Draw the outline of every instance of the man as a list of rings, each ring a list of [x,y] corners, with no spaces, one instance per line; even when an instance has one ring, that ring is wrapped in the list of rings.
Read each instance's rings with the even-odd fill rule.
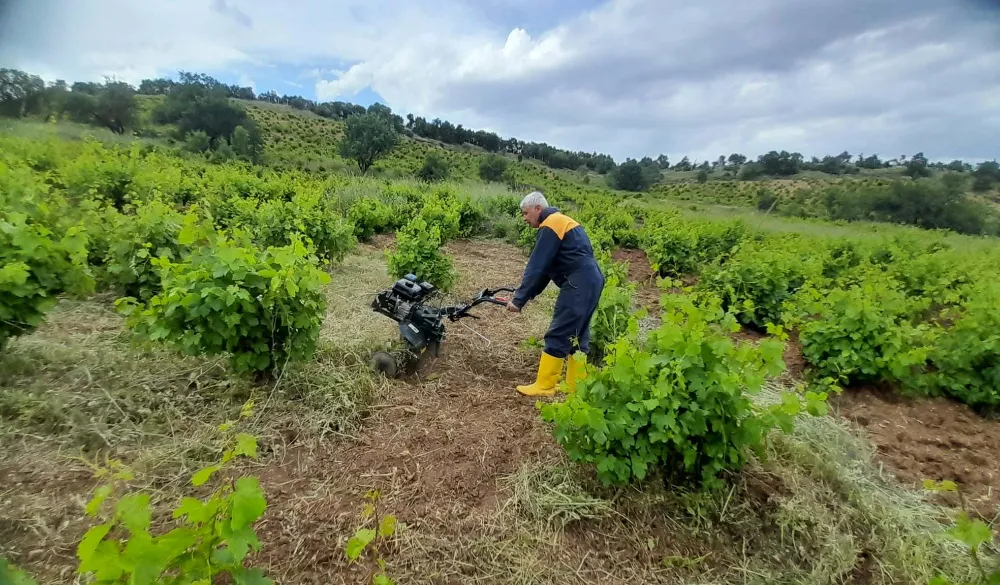
[[[527,195],[520,204],[523,218],[531,227],[539,230],[536,243],[524,272],[520,286],[508,303],[508,311],[519,312],[524,305],[543,291],[550,281],[555,283],[560,289],[550,327],[545,335],[545,346],[540,360],[536,381],[528,386],[518,385],[517,390],[525,396],[553,396],[564,362],[578,350],[585,354],[589,351],[590,322],[601,296],[606,281],[596,261],[591,243],[584,229],[579,223],[549,206],[543,194],[536,191]],[[567,387],[572,392],[583,371],[584,365],[571,358],[567,368]]]

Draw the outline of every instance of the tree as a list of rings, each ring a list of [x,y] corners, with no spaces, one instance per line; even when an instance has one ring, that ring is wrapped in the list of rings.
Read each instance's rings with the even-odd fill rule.
[[[799,153],[790,153],[786,151],[771,151],[766,154],[758,156],[758,162],[762,170],[763,174],[781,176],[788,176],[796,174],[801,168],[803,161],[803,156]]]
[[[375,113],[367,113],[349,118],[346,123],[345,135],[340,144],[340,154],[345,158],[355,160],[361,172],[366,173],[371,166],[379,159],[391,151],[397,143],[398,137],[391,121],[382,115]]]
[[[201,130],[195,130],[187,133],[185,140],[185,149],[191,152],[200,153],[208,151],[211,145],[211,140],[207,134]]]
[[[615,169],[608,177],[608,183],[612,188],[622,190],[636,192],[646,190],[651,183],[651,177],[640,163],[633,159],[629,158]]]
[[[954,171],[960,173],[965,172],[967,169],[966,165],[963,161],[955,159],[943,167],[948,170]]]
[[[173,90],[177,83],[172,80],[165,78],[159,78],[155,79],[143,79],[140,83],[137,93],[144,95],[167,95]]]
[[[172,86],[165,99],[153,112],[154,119],[160,123],[176,123],[181,139],[190,132],[200,130],[205,132],[212,141],[220,139],[228,140],[232,138],[237,127],[242,126],[248,131],[249,146],[248,150],[251,154],[251,160],[257,159],[263,142],[259,130],[242,105],[229,99],[229,94],[234,91],[239,92],[239,88],[234,89],[206,75],[181,72],[181,81]]]
[[[71,120],[80,123],[91,123],[95,120],[93,115],[96,105],[96,97],[87,93],[76,91],[70,91],[64,96],[61,113],[67,114]]]
[[[921,152],[914,155],[905,165],[905,169],[904,174],[914,178],[918,178],[930,176],[931,172],[928,166],[928,161],[922,152]]]
[[[212,142],[212,160],[215,162],[225,162],[235,158],[235,153],[228,141],[221,137]]]
[[[611,156],[601,154],[603,155],[598,155],[593,159],[594,163],[593,169],[600,174],[606,174],[612,171],[617,166]]]
[[[444,180],[450,175],[450,169],[448,163],[439,153],[432,151],[425,158],[423,166],[416,174],[420,179],[431,182]]]
[[[240,125],[236,127],[233,133],[230,145],[237,156],[246,158],[250,158],[250,138],[249,133],[244,126]]]
[[[96,96],[93,113],[94,119],[117,134],[124,134],[126,130],[134,125],[137,117],[137,106],[134,88],[123,82],[107,81],[104,87]]]
[[[825,156],[818,165],[818,170],[828,174],[840,175],[846,171],[846,165],[842,158],[840,157]]]
[[[656,162],[662,170],[666,170],[670,168],[670,164],[668,155],[661,154],[657,157]]]
[[[9,69],[0,69],[0,115],[15,117],[41,113],[43,108],[46,94],[44,81],[40,77],[17,70]]]
[[[235,155],[255,163],[259,161],[261,153],[262,140],[260,136],[259,128],[253,123],[249,129],[242,125],[238,125],[233,132],[230,144]]]
[[[981,162],[972,174],[973,176],[973,182],[972,189],[977,192],[982,192],[989,191],[995,183],[1000,182],[1000,165],[996,160]]]
[[[738,153],[734,153],[728,156],[728,161],[729,165],[735,169],[743,165],[747,160],[746,156]]]
[[[497,155],[490,155],[481,159],[479,167],[479,175],[482,180],[489,181],[501,181],[507,168],[508,162],[503,156]]]
[[[698,183],[703,183],[707,182],[708,178],[709,178],[708,171],[704,169],[700,169],[698,173],[696,178]]]
[[[874,154],[868,157],[864,157],[863,154],[859,154],[858,159],[857,166],[862,168],[871,169],[878,169],[888,165],[888,163],[883,163],[879,158],[877,154]]]
[[[740,180],[753,180],[765,174],[763,166],[759,163],[755,162],[751,162],[743,165],[740,170],[739,177]]]
[[[388,121],[396,132],[401,132],[404,128],[403,118],[401,116],[393,114],[391,108],[381,103],[373,103],[368,107],[367,114],[374,114],[382,117]]]

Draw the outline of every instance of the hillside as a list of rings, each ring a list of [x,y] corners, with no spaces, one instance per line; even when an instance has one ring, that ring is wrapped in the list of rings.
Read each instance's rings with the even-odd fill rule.
[[[903,175],[904,168],[862,169],[855,175],[832,175],[810,170],[779,178],[762,177],[752,180],[734,180],[730,171],[712,171],[699,180],[699,171],[658,171],[658,183],[652,185],[644,196],[647,200],[704,206],[741,206],[791,216],[915,223],[929,227],[946,227],[969,233],[1000,233],[1000,219],[994,218],[997,197],[990,193],[977,194],[970,192],[970,179],[959,174],[959,189],[970,203],[967,211],[952,212],[945,209],[947,197],[938,178],[913,180]],[[268,164],[322,174],[351,172],[354,164],[338,156],[337,144],[343,135],[344,123],[324,118],[305,110],[253,101],[241,101],[263,130]],[[445,161],[453,179],[478,181],[479,162],[488,154],[473,145],[456,146],[405,134],[396,149],[373,166],[374,174],[388,178],[413,177],[429,155],[434,154]],[[519,163],[516,156],[508,154],[506,158],[514,180],[507,182],[518,191],[541,188],[544,192],[575,200],[590,194],[604,193],[620,199],[636,197],[637,193],[612,189],[607,184],[607,177],[590,171],[554,170],[537,161],[525,158]],[[911,205],[907,200],[925,199],[924,208],[900,213],[883,210]],[[900,199],[869,210],[865,206],[886,197]],[[915,184],[904,194],[892,194],[900,184]],[[832,192],[843,201],[831,207],[828,203]]]
[[[343,134],[344,123],[320,117],[310,112],[284,106],[252,101],[241,101],[253,118],[260,123],[265,139],[265,151],[268,163],[281,168],[290,168],[323,174],[355,171],[353,162],[344,160],[338,153],[337,144]],[[399,145],[384,159],[378,161],[373,169],[376,175],[394,178],[412,177],[421,167],[429,154],[434,153],[446,160],[452,179],[479,181],[479,162],[488,153],[474,146],[461,147],[413,136],[404,135]],[[566,197],[609,191],[602,179],[587,186],[578,173],[551,169],[536,161],[528,160],[518,161],[515,155],[505,155],[517,184],[527,188],[535,187],[557,192]]]

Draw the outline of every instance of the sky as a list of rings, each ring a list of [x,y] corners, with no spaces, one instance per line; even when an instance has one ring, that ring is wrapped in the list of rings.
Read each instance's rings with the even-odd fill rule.
[[[324,101],[383,102],[400,114],[410,113],[569,149],[608,153],[617,159],[667,154],[674,162],[685,156],[701,161],[736,152],[754,156],[772,150],[801,151],[806,157],[847,152],[894,157],[922,152],[932,160],[987,160],[1000,155],[1000,0],[284,0],[0,0],[0,66],[22,69],[52,80],[99,80],[108,75],[136,84],[145,77],[176,76],[178,71],[205,72],[224,81]]]

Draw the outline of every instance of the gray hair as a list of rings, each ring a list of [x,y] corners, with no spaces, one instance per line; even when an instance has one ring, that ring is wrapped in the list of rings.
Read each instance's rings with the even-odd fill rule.
[[[523,198],[520,204],[520,209],[525,209],[530,207],[539,206],[546,209],[549,206],[545,197],[540,191],[533,191]]]

